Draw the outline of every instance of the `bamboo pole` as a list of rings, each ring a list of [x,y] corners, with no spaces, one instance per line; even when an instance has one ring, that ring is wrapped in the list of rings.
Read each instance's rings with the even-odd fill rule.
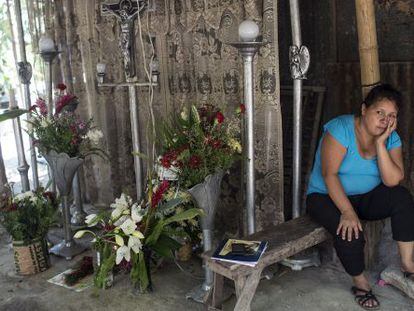
[[[358,34],[359,49],[361,73],[361,82],[363,99],[367,95],[371,88],[380,82],[380,70],[378,52],[377,38],[375,16],[375,9],[373,0],[355,0],[356,8],[356,15]],[[376,261],[378,253],[377,254],[378,245],[383,227],[383,225],[381,221],[372,222],[366,223],[364,227],[364,233],[366,238],[365,253],[365,263],[367,268],[373,267]]]
[[[377,38],[375,16],[374,0],[355,0],[356,10],[356,16],[358,33],[359,51],[361,71],[361,78],[362,92],[364,98],[372,87],[379,83],[380,79],[380,70],[378,52]]]

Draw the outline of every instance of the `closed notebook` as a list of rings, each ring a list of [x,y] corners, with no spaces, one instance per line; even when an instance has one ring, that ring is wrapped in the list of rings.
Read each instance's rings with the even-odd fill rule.
[[[220,244],[212,256],[212,259],[246,265],[254,267],[264,252],[267,246],[267,241],[252,241],[233,239],[224,239]]]

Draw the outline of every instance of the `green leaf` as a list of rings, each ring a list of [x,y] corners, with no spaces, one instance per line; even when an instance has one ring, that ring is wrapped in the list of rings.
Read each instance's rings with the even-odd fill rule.
[[[165,225],[164,221],[162,220],[160,220],[156,225],[151,233],[147,237],[145,241],[145,244],[152,246],[153,245],[156,243],[159,237],[160,236]]]
[[[178,250],[181,246],[182,245],[173,239],[163,234],[162,234],[155,245],[151,246],[151,249],[155,252],[160,256],[162,257],[171,258],[171,259],[174,257],[173,250]]]
[[[0,114],[0,122],[11,119],[16,118],[23,114],[28,112],[28,110],[20,109],[14,109],[12,110],[8,110]]]
[[[164,227],[162,234],[165,235],[172,237],[180,237],[182,238],[189,237],[188,233],[183,230],[181,229],[183,228],[178,228]]]
[[[180,197],[177,197],[161,205],[157,208],[157,211],[161,212],[168,209],[176,207],[178,205],[182,204],[184,200]]]
[[[173,222],[178,222],[194,218],[194,217],[199,216],[203,214],[203,212],[201,209],[193,208],[182,212],[164,220],[165,224],[166,225],[167,225]]]
[[[141,290],[144,291],[146,290],[149,284],[149,280],[146,267],[144,256],[143,252],[140,252],[139,255],[138,264],[139,278],[140,282]]]

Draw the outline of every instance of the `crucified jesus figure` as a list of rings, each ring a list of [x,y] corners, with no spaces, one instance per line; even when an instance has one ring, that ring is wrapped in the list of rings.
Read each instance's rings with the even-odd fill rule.
[[[119,45],[123,56],[125,72],[127,79],[135,76],[134,38],[133,32],[134,30],[134,21],[137,15],[142,12],[146,4],[145,0],[139,0],[135,1],[131,0],[121,0],[117,3],[109,4],[102,4],[101,9],[103,15],[113,15],[117,17],[120,21],[121,32]]]

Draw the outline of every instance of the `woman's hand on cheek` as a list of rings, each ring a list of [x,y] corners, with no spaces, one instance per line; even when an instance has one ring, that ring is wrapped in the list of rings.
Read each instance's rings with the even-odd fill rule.
[[[383,133],[379,136],[377,137],[376,142],[377,144],[381,144],[385,143],[386,140],[397,127],[397,120],[395,119],[389,121],[387,127]]]

